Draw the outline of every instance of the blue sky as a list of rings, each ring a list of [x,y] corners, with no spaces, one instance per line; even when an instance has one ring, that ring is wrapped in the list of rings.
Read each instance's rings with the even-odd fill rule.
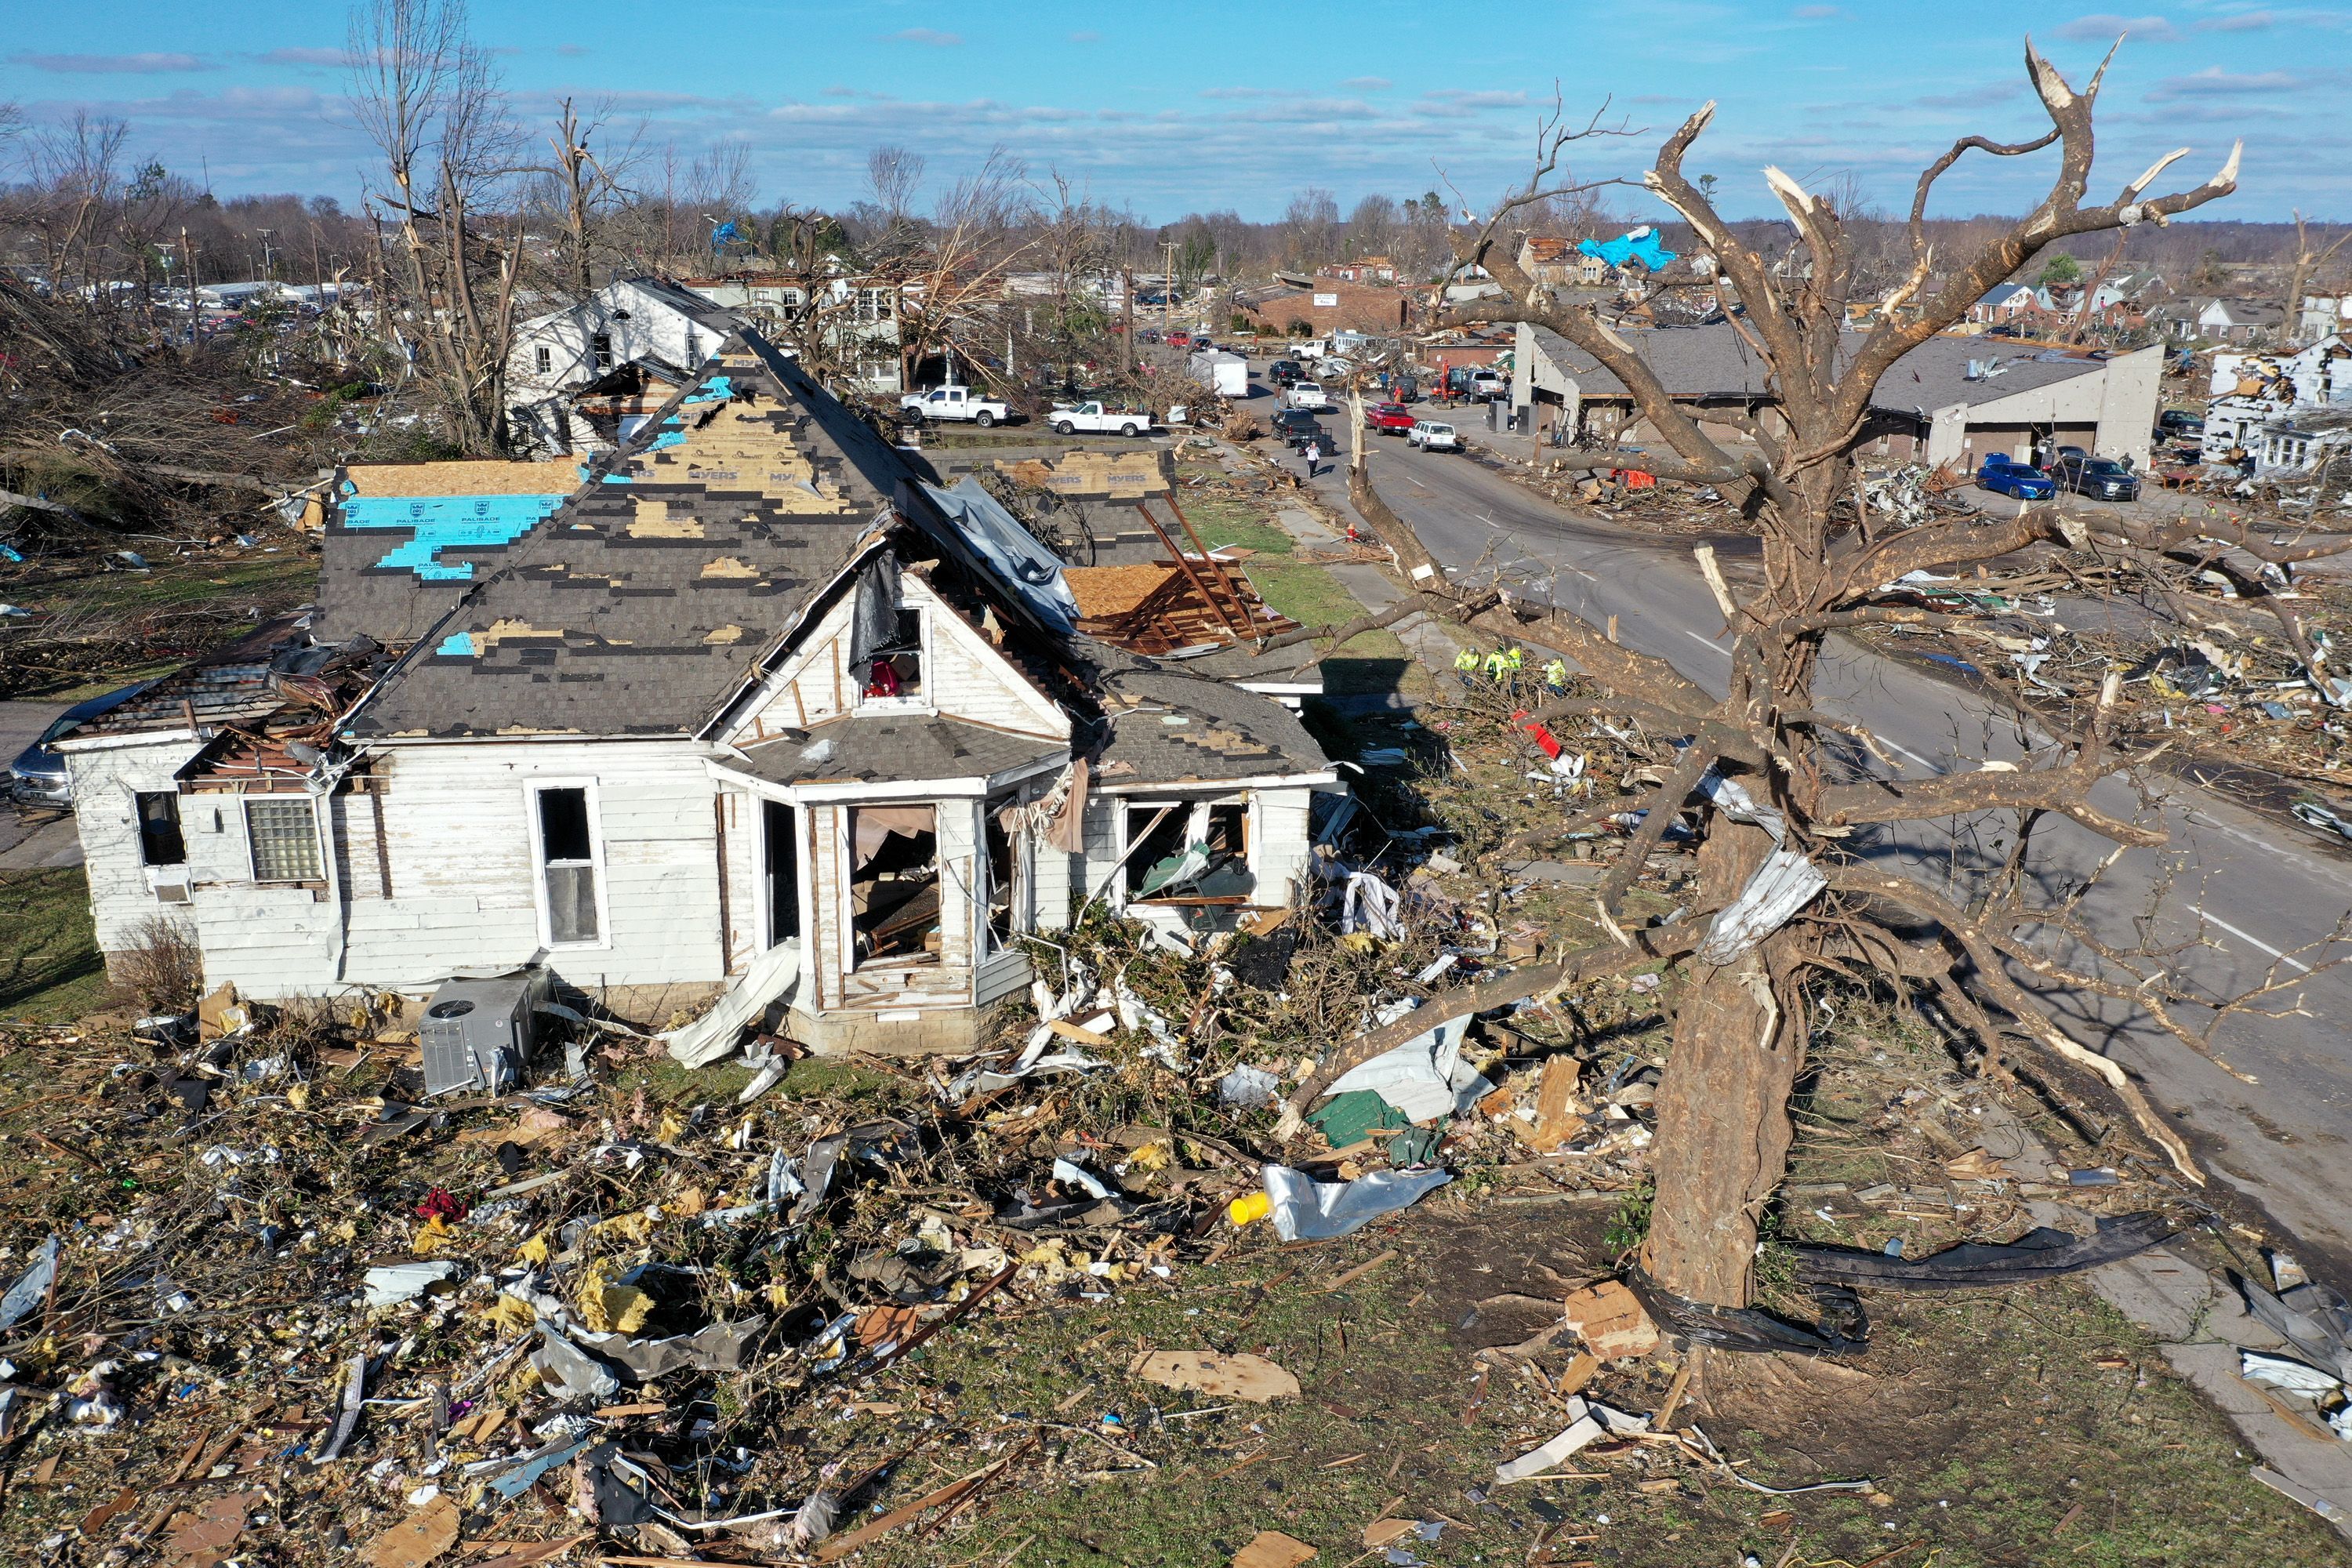
[[[561,93],[611,100],[617,116],[689,154],[721,137],[747,144],[765,202],[841,204],[858,195],[868,148],[898,141],[926,153],[934,185],[977,163],[999,142],[1030,166],[1158,221],[1219,205],[1266,219],[1300,186],[1402,196],[1451,183],[1482,203],[1526,168],[1537,118],[1557,89],[1580,116],[1606,99],[1640,136],[1595,148],[1580,170],[1629,174],[1696,103],[1714,97],[1722,108],[1687,167],[1717,174],[1732,216],[1768,210],[1758,169],[1774,162],[1811,183],[1853,171],[1886,206],[1906,207],[1915,174],[1961,133],[2030,138],[2046,125],[2024,85],[2020,46],[2029,29],[2078,87],[2117,32],[2130,34],[2103,91],[2098,192],[2185,143],[2187,183],[2205,177],[2242,136],[2247,148],[2240,194],[2210,215],[2281,220],[2290,210],[2352,219],[2352,170],[2342,108],[2352,82],[2352,11],[2200,0],[2131,16],[1998,0],[1952,4],[1515,3],[1371,0],[1291,6],[1219,0],[1150,5],[864,0],[857,4],[475,0],[475,32],[497,55],[517,112],[538,121]],[[230,7],[100,0],[39,5],[19,0],[0,47],[0,93],[40,123],[85,108],[131,121],[133,145],[229,193],[287,190],[357,196],[366,153],[341,100],[343,9],[331,0],[243,0]],[[1940,213],[2021,209],[2047,181],[2048,155],[2019,164],[1971,158],[1938,185]],[[1648,216],[1655,205],[1630,191],[1620,205]]]

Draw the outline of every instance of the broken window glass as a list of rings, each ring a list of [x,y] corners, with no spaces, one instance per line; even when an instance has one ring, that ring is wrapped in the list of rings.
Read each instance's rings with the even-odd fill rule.
[[[173,866],[184,864],[186,857],[179,808],[179,798],[176,793],[140,793],[137,797],[142,863],[149,866]]]
[[[245,808],[254,878],[257,882],[298,882],[323,880],[323,869],[312,801],[306,798],[247,799]]]
[[[852,966],[939,962],[941,943],[941,911],[936,807],[926,805],[855,806],[848,811],[851,879]]]
[[[593,844],[586,790],[578,786],[541,789],[537,795],[541,856],[551,943],[587,943],[600,940]]]

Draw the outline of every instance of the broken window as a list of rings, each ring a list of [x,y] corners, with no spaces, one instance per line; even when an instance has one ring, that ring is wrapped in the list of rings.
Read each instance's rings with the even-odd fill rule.
[[[1124,886],[1130,899],[1157,901],[1244,903],[1255,884],[1249,870],[1248,807],[1244,802],[1197,803],[1129,805],[1126,809],[1126,842],[1130,850],[1123,865]]]
[[[793,806],[772,800],[762,802],[762,815],[769,945],[773,945],[800,935],[798,833]]]
[[[595,374],[601,376],[610,372],[614,365],[612,339],[609,332],[598,331],[591,335],[590,346]]]
[[[141,793],[136,796],[142,863],[148,866],[175,866],[184,864],[186,858],[177,793]]]
[[[871,651],[871,663],[863,695],[867,698],[919,698],[923,690],[921,611],[917,608],[900,607],[896,614],[894,629],[888,637]]]
[[[536,792],[538,827],[550,945],[595,943],[601,936],[593,837],[587,790],[583,787],[547,787]]]
[[[1027,928],[1025,861],[1021,853],[1023,841],[1018,826],[1022,811],[1017,796],[1009,794],[991,799],[982,811],[987,868],[986,913],[987,955],[992,955],[1007,948],[1015,933]]]
[[[313,803],[307,797],[251,798],[244,803],[254,879],[257,882],[305,882],[324,880]]]
[[[551,373],[552,363],[551,347],[541,343],[535,348],[534,363],[536,373],[543,376]]]
[[[850,885],[853,969],[883,963],[900,963],[939,962],[941,942],[940,896],[936,807],[926,805],[855,806],[847,811],[851,869]]]

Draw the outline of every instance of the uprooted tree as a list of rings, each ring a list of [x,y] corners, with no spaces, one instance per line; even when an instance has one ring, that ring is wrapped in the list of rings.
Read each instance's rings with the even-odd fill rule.
[[[2066,1036],[2049,1003],[2066,991],[2131,1002],[2173,1036],[2205,1049],[2219,1016],[2281,987],[2268,984],[2221,1006],[2174,978],[2166,954],[2105,942],[2080,912],[2085,880],[2021,876],[2036,824],[2068,817],[2120,848],[2162,844],[2163,831],[2093,804],[2093,787],[2125,766],[2110,734],[2113,677],[2082,728],[2012,762],[1928,778],[1905,777],[1865,729],[1830,715],[1814,689],[1826,640],[1842,631],[1897,623],[1963,631],[1968,622],[1885,591],[1906,574],[1989,567],[2035,547],[2095,548],[2152,562],[2234,552],[2278,566],[2345,549],[2343,539],[2280,544],[2263,531],[2207,520],[2165,526],[2074,516],[2053,503],[2009,518],[1938,519],[1875,531],[1838,507],[1858,490],[1874,386],[1904,353],[1961,320],[1970,304],[2052,244],[2184,214],[2233,189],[2238,153],[2206,184],[2168,195],[2145,194],[2179,153],[2161,160],[2104,205],[2086,205],[2100,70],[2079,93],[2028,42],[2024,63],[2050,130],[2020,143],[1964,137],[1920,175],[1908,216],[1906,274],[1866,331],[1847,324],[1858,243],[1840,210],[1776,168],[1764,171],[1809,266],[1771,266],[1683,171],[1714,110],[1704,107],[1667,139],[1643,183],[1685,220],[1717,260],[1726,318],[1770,372],[1768,407],[1705,416],[1743,439],[1719,439],[1673,395],[1632,339],[1589,305],[1563,303],[1517,267],[1511,215],[1564,187],[1564,152],[1593,129],[1548,124],[1532,178],[1481,227],[1456,231],[1458,262],[1486,268],[1504,291],[1458,310],[1457,322],[1530,322],[1556,331],[1619,377],[1671,453],[1650,450],[1638,465],[1663,479],[1714,487],[1742,508],[1760,539],[1762,584],[1737,596],[1706,551],[1700,560],[1735,638],[1727,689],[1719,696],[1576,617],[1459,589],[1375,490],[1360,456],[1351,497],[1423,592],[1392,611],[1444,607],[1474,627],[1559,649],[1602,694],[1554,703],[1533,715],[1627,714],[1683,746],[1663,783],[1645,796],[1600,802],[1592,812],[1646,811],[1596,897],[1610,944],[1480,989],[1480,1004],[1664,960],[1686,969],[1672,1006],[1672,1044],[1657,1102],[1654,1207],[1638,1283],[1705,1306],[1741,1308],[1750,1301],[1759,1222],[1784,1173],[1811,993],[1828,978],[1874,974],[1926,995],[1996,1064],[2017,1037],[2096,1074],[2185,1177],[2200,1181],[2189,1152],[2119,1068]],[[1966,255],[1933,255],[1925,219],[1937,181],[1970,152],[2011,160],[2055,146],[2060,168],[2035,208]],[[2010,864],[1975,896],[1951,896],[1853,851],[1862,835],[2007,813]],[[1622,901],[1673,822],[1696,818],[1697,890],[1689,918],[1647,927],[1625,915]],[[1309,1093],[1348,1063],[1397,1043],[1392,1028],[1360,1042],[1305,1087]],[[2320,658],[2282,602],[2272,605],[2318,686]],[[1580,467],[1622,467],[1624,455],[1601,453]]]

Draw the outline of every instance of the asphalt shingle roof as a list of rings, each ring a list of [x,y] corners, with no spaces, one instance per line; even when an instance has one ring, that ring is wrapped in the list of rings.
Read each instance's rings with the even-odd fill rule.
[[[940,715],[857,715],[814,727],[805,741],[775,740],[743,747],[747,772],[779,784],[888,780],[938,780],[991,776],[1023,765],[1064,757],[1067,749],[1064,742],[1013,734]]]
[[[694,731],[813,595],[845,567],[908,471],[888,445],[780,354],[751,339],[722,357],[618,458],[612,472],[573,494],[509,550],[507,563],[469,590],[353,718],[358,738],[509,733],[671,734]]]

